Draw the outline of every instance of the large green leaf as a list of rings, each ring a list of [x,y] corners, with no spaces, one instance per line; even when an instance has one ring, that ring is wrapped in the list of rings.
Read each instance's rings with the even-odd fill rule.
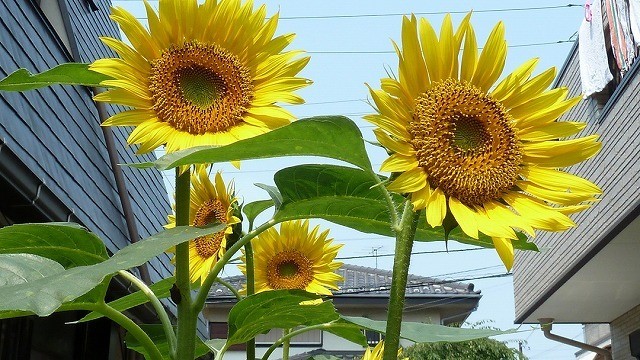
[[[269,208],[274,206],[274,200],[259,200],[243,205],[243,211],[247,219],[250,223],[254,222],[257,216]]]
[[[370,169],[371,165],[365,149],[361,133],[353,121],[343,116],[321,116],[296,121],[286,126],[276,129],[265,134],[220,147],[209,146],[197,147],[164,155],[164,156],[152,163],[133,164],[132,166],[143,167],[155,166],[162,171],[184,165],[203,163],[214,163],[241,160],[290,156],[318,156],[331,158],[347,162],[364,169]]]
[[[0,228],[0,253],[27,253],[39,255],[53,260],[68,268],[86,265],[91,265],[106,260],[108,256],[104,243],[94,234],[77,224],[73,223],[47,223],[43,224],[21,224]]]
[[[228,317],[229,331],[227,342],[230,345],[247,342],[258,334],[265,333],[273,328],[290,329],[298,326],[328,323],[340,319],[338,314],[330,301],[322,301],[320,296],[299,290],[276,290],[264,292],[249,296],[236,304],[231,310]]]
[[[162,325],[156,324],[142,324],[140,326],[149,336],[158,349],[163,356],[163,359],[170,360],[170,349]],[[148,360],[150,357],[146,350],[138,341],[135,337],[127,333],[125,337],[125,342],[127,347],[145,356]],[[210,352],[209,347],[198,337],[196,337],[196,343],[194,359],[207,354]]]
[[[102,81],[110,79],[108,76],[92,71],[88,69],[88,64],[80,63],[65,63],[44,72],[37,74],[33,74],[23,68],[17,70],[5,78],[0,80],[0,90],[9,91],[24,91],[36,89],[47,86],[59,84],[64,85],[81,85],[94,87],[99,86]]]
[[[121,250],[112,257],[100,263],[93,265],[75,267],[61,272],[21,284],[0,287],[0,311],[9,310],[30,311],[40,316],[47,316],[60,307],[63,303],[72,301],[93,289],[103,281],[106,277],[119,271],[139,266],[154,257],[159,255],[169,248],[187,240],[217,232],[223,230],[226,225],[220,224],[208,228],[180,227],[163,231],[146,239],[128,246]]]
[[[304,218],[319,218],[366,233],[372,233],[391,237],[395,236],[391,228],[389,210],[381,190],[368,172],[359,169],[333,165],[300,165],[279,170],[275,175],[274,180],[283,198],[283,203],[276,213],[275,219],[282,221]],[[441,227],[433,228],[426,223],[425,217],[421,217],[416,236],[416,241],[445,241],[444,232]],[[479,239],[473,239],[465,234],[457,227],[449,234],[449,239],[472,245],[493,248],[493,243],[490,237],[481,235]],[[514,247],[521,249],[537,250],[534,244],[526,241],[526,237],[520,234],[520,239],[513,241]],[[393,193],[392,198],[397,205],[403,200],[401,196]]]
[[[121,312],[146,303],[149,301],[146,295],[140,291],[135,292],[108,303],[109,306]],[[170,297],[170,290],[175,282],[175,277],[171,276],[149,286],[158,299]],[[84,322],[94,320],[104,316],[96,312],[91,312],[77,322]]]
[[[62,265],[50,259],[36,255],[30,254],[0,254],[0,287],[10,286],[23,284],[32,281],[45,278],[51,274],[59,274],[65,270]]]
[[[400,337],[412,341],[419,343],[430,342],[439,342],[443,341],[450,342],[455,342],[464,341],[498,335],[514,333],[515,329],[506,330],[506,331],[491,329],[480,329],[452,327],[440,325],[411,322],[403,322],[401,328]],[[342,316],[342,318],[348,322],[355,324],[363,328],[375,331],[384,334],[386,331],[386,321],[378,321],[360,317],[356,317]]]

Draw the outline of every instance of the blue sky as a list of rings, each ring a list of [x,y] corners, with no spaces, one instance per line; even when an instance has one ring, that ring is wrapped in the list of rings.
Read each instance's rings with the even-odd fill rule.
[[[288,108],[300,118],[318,115],[340,114],[348,116],[358,123],[366,139],[373,140],[372,126],[361,120],[361,116],[372,111],[366,101],[367,95],[366,82],[375,88],[379,87],[379,79],[385,76],[385,69],[397,70],[397,61],[394,54],[384,53],[393,49],[390,40],[400,41],[401,16],[392,14],[432,13],[424,16],[438,29],[445,12],[453,12],[454,24],[458,23],[466,11],[475,10],[472,20],[479,43],[483,43],[492,27],[499,21],[504,21],[507,31],[507,40],[510,45],[505,74],[529,58],[540,57],[538,73],[552,66],[561,67],[572,45],[568,40],[572,40],[584,16],[582,6],[565,6],[583,2],[539,0],[535,2],[490,0],[476,1],[394,1],[383,0],[362,1],[266,1],[269,15],[279,11],[281,19],[277,33],[295,32],[297,36],[290,49],[304,49],[312,59],[301,75],[313,80],[314,84],[300,92],[308,104]],[[462,278],[504,273],[504,269],[494,250],[481,250],[450,253],[413,255],[410,270],[413,274],[446,278]],[[514,310],[512,278],[501,278],[472,281],[483,294],[478,310],[470,316],[469,321],[494,320],[493,325],[504,329],[513,328]],[[223,164],[225,178],[234,178],[239,195],[247,202],[267,198],[267,194],[252,185],[257,182],[273,184],[273,173],[278,169],[303,162],[316,162],[318,159],[275,159],[277,160],[243,162],[241,171]],[[327,223],[335,240],[345,244],[339,256],[371,256],[376,250],[379,255],[393,253],[393,239],[360,233]],[[545,339],[540,331],[524,325],[517,334],[503,338],[526,340],[525,353],[532,360],[573,359],[577,349]],[[379,256],[344,261],[358,265],[376,267],[390,270],[393,258]],[[582,336],[581,326],[577,325],[553,326],[556,333],[580,340]],[[144,17],[142,2],[138,0],[121,0],[112,2],[130,10],[138,17]],[[435,243],[416,243],[414,252],[446,250],[443,242]],[[385,154],[373,148],[370,154],[373,164],[377,166],[384,160]],[[466,245],[450,244],[449,249],[468,249]],[[556,7],[552,9],[510,10],[532,7]],[[382,16],[338,17],[344,15],[361,15],[365,14]],[[226,274],[236,274],[235,269],[228,269]]]

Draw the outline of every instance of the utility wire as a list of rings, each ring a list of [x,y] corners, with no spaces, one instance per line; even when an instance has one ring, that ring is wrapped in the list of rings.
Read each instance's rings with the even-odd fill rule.
[[[280,17],[279,19],[284,20],[313,19],[326,19],[349,18],[360,18],[383,17],[391,17],[409,15],[408,13],[386,13],[384,14],[365,14],[321,15],[297,16]],[[488,9],[472,10],[473,13],[509,12],[518,11],[528,11],[545,10],[578,7],[582,7],[582,5],[569,3],[565,5],[547,6],[516,8],[506,8]],[[433,12],[413,12],[413,14],[418,16],[427,15],[461,14],[466,14],[470,11],[437,11]]]
[[[311,54],[395,54],[395,50],[374,50],[368,51],[348,50],[343,51],[306,51],[306,53]],[[508,45],[509,48],[516,48],[538,46],[553,45],[567,43],[572,43],[576,40],[566,39],[568,40],[562,40],[547,42],[530,43],[520,44]],[[478,47],[479,50],[483,49],[483,47]]]
[[[412,252],[411,255],[435,254],[444,253],[466,252],[470,251],[487,250],[484,248],[468,248],[462,249],[444,250],[426,251]],[[341,257],[336,257],[336,260],[343,260],[360,259],[378,257],[391,257],[395,256],[395,253],[386,253],[388,254],[370,255],[355,256]]]

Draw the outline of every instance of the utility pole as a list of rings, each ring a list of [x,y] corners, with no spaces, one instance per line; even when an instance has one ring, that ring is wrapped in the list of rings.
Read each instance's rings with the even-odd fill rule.
[[[382,249],[383,247],[384,246],[380,246],[376,248],[372,247],[371,254],[375,259],[375,268],[378,269],[378,250]]]

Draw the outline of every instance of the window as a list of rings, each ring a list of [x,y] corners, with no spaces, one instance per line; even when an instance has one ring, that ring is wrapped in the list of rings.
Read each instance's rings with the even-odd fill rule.
[[[322,332],[319,330],[312,330],[314,331],[309,331],[292,338],[290,342],[291,346],[322,346]],[[256,337],[256,346],[269,346],[276,342],[282,335],[282,329],[273,329],[266,334],[261,334]]]
[[[373,346],[377,345],[380,341],[384,340],[384,335],[378,332],[370,330],[365,330],[365,335],[369,346]]]

